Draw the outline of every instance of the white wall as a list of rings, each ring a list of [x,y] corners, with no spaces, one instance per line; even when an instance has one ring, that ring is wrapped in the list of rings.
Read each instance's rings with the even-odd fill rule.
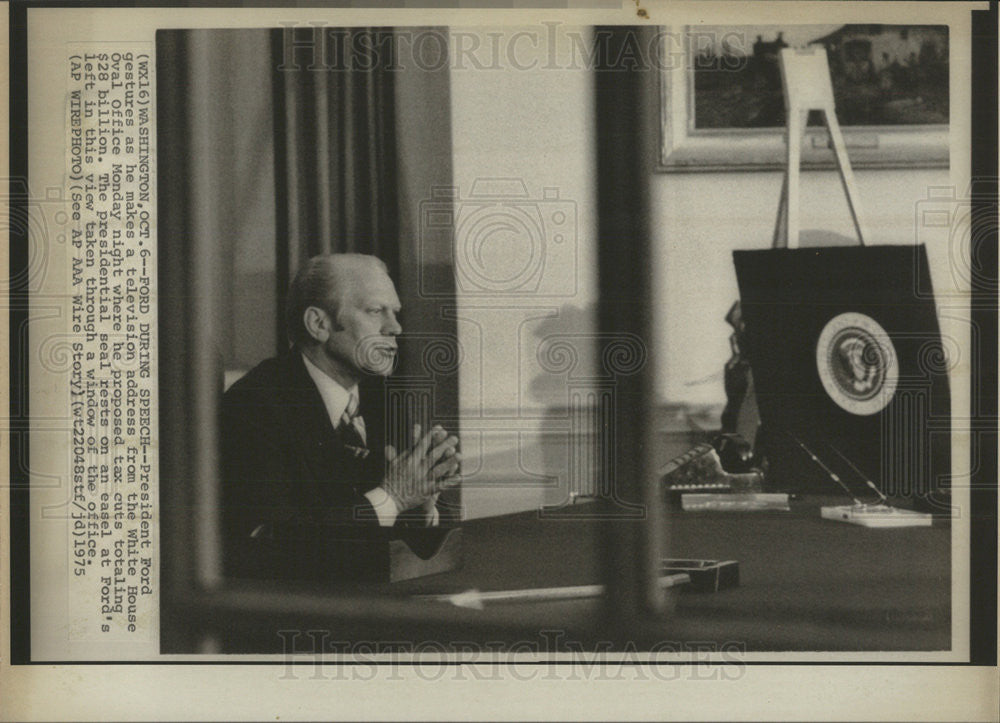
[[[542,337],[554,333],[592,332],[595,294],[592,77],[585,69],[568,70],[540,67],[524,71],[475,69],[468,63],[453,63],[451,74],[454,180],[461,197],[456,216],[456,263],[459,275],[459,336],[465,355],[460,374],[460,399],[466,480],[462,493],[468,518],[536,508],[565,494],[565,461],[553,460],[553,451],[565,446],[570,423],[559,412],[566,404],[566,386],[557,375],[543,375],[535,356]],[[483,186],[483,179],[507,178],[524,185],[528,198],[497,200],[508,183]],[[540,217],[543,235],[531,242],[516,231]],[[497,27],[477,33],[463,28],[465,48],[474,34],[486,47]],[[577,340],[584,364],[591,361],[586,338]],[[477,180],[485,197],[474,201],[469,197]],[[544,429],[551,443],[543,450],[539,445]],[[518,28],[503,30],[508,41]],[[530,271],[539,270],[538,286]],[[480,251],[482,267],[473,254]]]

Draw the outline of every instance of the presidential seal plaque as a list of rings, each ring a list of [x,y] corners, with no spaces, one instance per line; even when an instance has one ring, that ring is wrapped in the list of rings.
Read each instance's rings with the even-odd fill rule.
[[[874,414],[885,408],[893,398],[899,378],[899,366],[895,348],[889,335],[873,318],[861,313],[847,312],[830,319],[821,332],[816,345],[816,365],[820,380],[829,397],[841,408],[855,415],[866,416]]]

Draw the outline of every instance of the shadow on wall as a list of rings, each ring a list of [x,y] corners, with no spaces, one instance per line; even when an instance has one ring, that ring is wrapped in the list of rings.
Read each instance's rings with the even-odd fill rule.
[[[538,324],[534,330],[538,372],[531,381],[530,390],[533,398],[547,401],[539,437],[541,469],[552,478],[546,497],[546,504],[557,507],[572,504],[580,497],[611,496],[615,482],[613,469],[605,462],[612,460],[618,437],[617,429],[632,422],[633,414],[617,391],[622,378],[638,373],[650,364],[657,364],[652,347],[643,340],[631,334],[604,334],[580,331],[596,327],[596,306],[584,308],[566,306],[559,314]],[[657,401],[653,419],[658,447],[654,456],[658,466],[714,435],[719,427],[719,409],[693,409],[681,404],[668,404]],[[719,359],[720,372],[726,360]]]
[[[596,487],[600,432],[603,427],[613,427],[599,422],[600,409],[609,410],[610,379],[602,381],[599,374],[597,352],[602,342],[596,331],[596,307],[565,305],[556,314],[534,325],[531,331],[532,339],[526,346],[534,352],[524,362],[530,376],[527,390],[531,399],[545,406],[538,413],[540,419],[534,454],[525,454],[524,459],[538,465],[538,470],[546,479],[544,502],[547,506],[561,507],[572,503],[579,495],[588,493]]]
[[[528,493],[528,487],[541,492],[538,498],[543,505],[556,507],[570,504],[579,496],[593,494],[600,489],[599,473],[602,459],[614,448],[616,426],[627,422],[629,411],[622,408],[614,390],[621,376],[638,373],[650,360],[646,344],[636,337],[623,334],[600,334],[596,333],[596,307],[565,305],[551,316],[524,326],[521,348],[527,351],[519,361],[523,396],[516,411],[518,432],[510,435],[504,448],[483,457],[481,469],[490,480],[505,486],[505,478]]]

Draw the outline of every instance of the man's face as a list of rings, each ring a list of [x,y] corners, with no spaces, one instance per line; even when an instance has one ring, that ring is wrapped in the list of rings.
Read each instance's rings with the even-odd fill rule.
[[[334,329],[323,347],[324,353],[336,364],[354,374],[387,376],[392,372],[398,351],[396,337],[402,330],[397,318],[401,305],[392,281],[386,273],[376,267],[362,267],[349,281],[337,318],[330,318]]]

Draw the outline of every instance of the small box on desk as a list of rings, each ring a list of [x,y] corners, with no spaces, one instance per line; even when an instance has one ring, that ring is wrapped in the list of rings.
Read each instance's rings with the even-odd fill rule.
[[[392,528],[344,525],[289,524],[276,526],[270,539],[260,541],[260,558],[263,568],[273,573],[265,576],[274,579],[338,583],[344,582],[371,583],[396,582],[445,572],[461,567],[462,529],[458,527],[396,527]]]
[[[934,521],[931,514],[893,507],[881,504],[865,505],[853,505],[827,506],[821,507],[821,518],[873,528],[920,527],[931,527]]]
[[[734,560],[719,561],[715,560],[685,559],[675,559],[669,558],[662,561],[661,574],[687,574],[690,579],[689,589],[696,592],[717,592],[722,590],[739,586],[739,563]]]

